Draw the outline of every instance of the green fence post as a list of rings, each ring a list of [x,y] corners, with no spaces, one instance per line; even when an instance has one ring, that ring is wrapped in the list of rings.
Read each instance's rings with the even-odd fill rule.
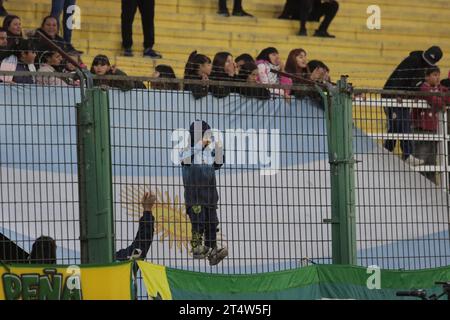
[[[97,88],[88,88],[86,92],[82,103],[78,105],[77,111],[78,127],[78,161],[79,183],[80,217],[81,263],[89,263],[104,264],[114,262],[114,225],[112,205],[112,180],[110,134],[109,111],[109,104],[107,92]]]
[[[330,90],[330,100],[327,100],[326,107],[327,134],[331,181],[331,194],[332,218],[324,221],[332,224],[332,258],[333,264],[341,264],[356,265],[357,261],[356,252],[356,230],[355,207],[355,188],[353,142],[352,91],[351,87],[347,82],[346,77],[342,77],[337,83],[337,87]],[[329,99],[326,95],[324,98]]]

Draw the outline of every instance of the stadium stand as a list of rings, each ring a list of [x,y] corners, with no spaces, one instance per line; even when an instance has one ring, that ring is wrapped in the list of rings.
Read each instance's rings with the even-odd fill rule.
[[[284,0],[245,0],[245,8],[256,18],[222,17],[217,15],[217,2],[210,0],[156,0],[155,26],[156,38],[155,49],[164,55],[161,61],[141,57],[143,37],[139,14],[136,15],[133,32],[135,56],[131,58],[122,56],[120,27],[121,4],[120,0],[78,0],[77,4],[81,9],[81,29],[73,32],[73,44],[78,49],[84,51],[83,60],[89,68],[96,54],[105,54],[116,65],[129,75],[138,76],[151,76],[157,64],[167,64],[173,67],[177,77],[182,77],[189,53],[195,50],[212,58],[217,51],[229,51],[235,56],[247,52],[255,56],[263,48],[269,46],[277,47],[284,62],[291,49],[301,47],[307,51],[309,59],[320,59],[330,67],[331,79],[336,79],[341,75],[349,75],[354,87],[381,88],[392,71],[410,51],[426,49],[433,45],[439,45],[445,54],[439,65],[444,72],[450,68],[450,35],[444,27],[450,20],[450,2],[446,0],[426,2],[420,0],[376,1],[381,10],[381,30],[371,30],[367,29],[367,8],[374,3],[370,0],[340,0],[340,9],[330,28],[336,39],[319,39],[311,36],[318,23],[308,22],[307,27],[310,32],[308,37],[297,37],[299,22],[277,19],[283,8]],[[9,0],[8,11],[21,17],[25,31],[37,28],[43,17],[50,13],[50,0],[36,0],[26,5],[20,0]],[[378,106],[368,107],[357,108],[353,111],[365,119],[384,119],[385,115]],[[358,121],[357,125],[367,133],[385,132],[383,121]]]

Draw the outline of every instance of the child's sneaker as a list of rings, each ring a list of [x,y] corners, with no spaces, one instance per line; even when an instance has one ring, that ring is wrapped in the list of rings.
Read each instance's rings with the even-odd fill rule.
[[[219,249],[215,248],[214,247],[208,256],[208,258],[210,266],[212,266],[216,265],[221,262],[224,258],[228,256],[228,252],[227,248],[223,248]]]
[[[194,260],[195,259],[203,259],[207,257],[209,252],[211,251],[211,249],[203,245],[199,245],[197,246],[192,248],[192,252]]]

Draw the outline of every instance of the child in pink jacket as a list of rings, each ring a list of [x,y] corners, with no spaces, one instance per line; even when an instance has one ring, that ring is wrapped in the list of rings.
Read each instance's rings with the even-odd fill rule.
[[[262,52],[256,57],[256,62],[258,69],[258,82],[265,84],[271,84],[292,85],[292,81],[291,79],[277,74],[270,71],[273,70],[282,71],[281,63],[279,55],[277,48],[269,47],[261,51]],[[271,88],[269,89],[272,94],[287,97],[290,95],[290,90],[289,90]]]

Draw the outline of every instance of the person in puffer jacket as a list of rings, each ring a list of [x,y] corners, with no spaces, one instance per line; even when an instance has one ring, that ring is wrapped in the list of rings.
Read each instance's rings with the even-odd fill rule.
[[[192,226],[192,236],[191,243],[193,258],[200,259],[208,258],[210,265],[216,265],[222,261],[228,254],[227,248],[217,248],[217,230],[219,222],[217,214],[217,206],[219,198],[217,187],[215,171],[221,168],[224,162],[223,151],[223,147],[219,141],[214,142],[211,133],[211,127],[204,121],[196,120],[190,126],[190,147],[184,150],[181,154],[182,175],[184,188],[184,195],[187,213],[190,219]]]

